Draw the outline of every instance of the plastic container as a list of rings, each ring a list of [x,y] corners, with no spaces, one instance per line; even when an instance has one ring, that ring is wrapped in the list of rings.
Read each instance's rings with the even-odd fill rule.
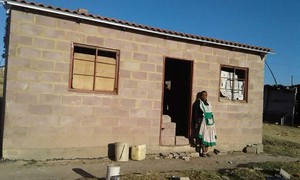
[[[109,180],[113,177],[115,178],[113,179],[119,180],[120,178],[119,179],[120,175],[120,166],[115,164],[111,164],[107,165],[107,172],[106,179]]]
[[[144,160],[146,156],[146,145],[134,145],[136,146],[132,146],[131,151],[131,159],[134,160],[138,160],[136,161],[143,160]]]
[[[118,161],[128,161],[129,157],[129,147],[128,143],[116,142],[115,145],[115,160]]]

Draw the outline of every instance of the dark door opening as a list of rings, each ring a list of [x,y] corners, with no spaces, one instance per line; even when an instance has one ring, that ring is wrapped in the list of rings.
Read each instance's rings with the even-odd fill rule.
[[[165,70],[164,83],[165,87],[164,89],[163,110],[163,114],[166,114],[170,116],[172,121],[176,123],[176,136],[182,136],[189,137],[190,134],[191,108],[192,80],[193,65],[193,61],[182,60],[169,58],[165,58]]]

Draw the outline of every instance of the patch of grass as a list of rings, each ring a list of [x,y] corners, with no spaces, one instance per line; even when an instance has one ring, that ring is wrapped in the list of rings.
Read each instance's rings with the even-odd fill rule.
[[[28,163],[24,164],[24,166],[31,166],[37,164],[37,161],[32,159],[32,160],[25,161]]]
[[[287,126],[274,125],[270,124],[264,124],[263,129],[263,137],[264,151],[271,154],[288,156],[293,157],[299,157],[300,159],[300,128],[291,127]]]
[[[187,170],[185,171],[180,171],[160,172],[152,172],[140,174],[127,174],[121,177],[122,179],[129,180],[149,180],[158,179],[156,180],[165,179],[178,179],[178,177],[188,177],[192,180],[194,179],[201,180],[208,180],[206,179],[215,180],[222,180],[222,178],[220,174],[216,172],[212,171],[203,171],[191,170]]]
[[[265,152],[270,154],[287,156],[294,157],[300,157],[300,144],[286,140],[282,140],[278,139],[268,136],[264,136],[263,138],[264,150]]]
[[[263,180],[265,179],[265,175],[261,172],[253,169],[247,168],[239,168],[232,170],[227,173],[224,174],[229,177],[231,178],[229,179],[236,180]]]
[[[157,180],[164,179],[175,179],[179,177],[188,177],[192,180],[208,180],[206,179],[215,180],[220,180],[224,179],[224,175],[232,180],[264,180],[268,177],[273,177],[279,173],[279,169],[283,169],[287,171],[291,175],[293,180],[300,180],[300,161],[295,161],[293,162],[273,162],[255,163],[244,165],[238,168],[227,170],[220,170],[219,172],[211,171],[190,170],[180,171],[158,172],[139,173],[127,174],[122,176],[121,179],[130,180],[146,180],[159,179]]]
[[[246,165],[246,167],[241,168],[237,168],[233,170],[228,170],[224,172],[226,173],[220,173],[229,177],[234,180],[265,180],[266,177],[273,177],[277,174],[278,176],[280,168],[281,169],[283,169],[290,174],[293,180],[300,180],[300,161],[297,161],[293,162],[272,162],[254,163]]]
[[[249,167],[254,168],[262,168],[265,174],[273,175],[275,174],[269,174],[271,171],[271,173],[277,169],[281,169],[281,168],[288,172],[288,173],[292,175],[299,174],[300,174],[300,161],[297,161],[293,162],[269,162],[257,163],[249,165]]]
[[[0,161],[0,163],[13,163],[17,162],[17,160],[13,160],[5,158],[1,158]]]

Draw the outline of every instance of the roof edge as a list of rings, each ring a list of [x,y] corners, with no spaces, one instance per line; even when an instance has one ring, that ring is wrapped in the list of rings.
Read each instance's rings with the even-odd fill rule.
[[[201,36],[193,35],[193,36],[197,38],[189,37],[187,37],[187,34],[183,33],[176,33],[178,34],[182,34],[184,35],[179,35],[167,33],[169,31],[165,32],[157,31],[128,25],[110,21],[101,19],[94,16],[88,16],[85,14],[78,14],[74,12],[70,11],[64,11],[60,8],[56,9],[51,6],[38,5],[34,3],[29,3],[25,1],[20,1],[4,0],[0,0],[0,2],[2,2],[4,6],[7,5],[22,7],[41,11],[69,17],[82,19],[85,20],[110,25],[139,31],[159,35],[186,40],[214,45],[245,50],[254,52],[266,54],[276,54],[271,50],[273,49],[266,48],[262,48],[265,50],[254,49],[254,45],[253,48],[247,47],[242,47],[237,45],[233,45],[219,42],[208,41],[210,40],[199,39],[200,37]],[[236,43],[238,44],[246,46],[251,46],[246,44]],[[219,40],[222,41],[224,40]],[[234,43],[236,42],[231,42]]]

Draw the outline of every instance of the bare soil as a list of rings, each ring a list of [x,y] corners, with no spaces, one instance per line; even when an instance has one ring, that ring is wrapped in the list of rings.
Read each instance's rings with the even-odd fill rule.
[[[32,180],[37,179],[105,179],[107,169],[107,165],[112,163],[120,165],[121,175],[130,174],[137,174],[171,172],[189,170],[204,171],[206,170],[216,172],[220,172],[229,169],[248,166],[249,164],[261,162],[292,162],[299,161],[300,159],[295,157],[280,156],[264,154],[247,154],[240,152],[234,152],[223,156],[215,155],[212,157],[205,157],[207,158],[197,157],[193,158],[189,161],[185,161],[181,159],[155,159],[155,155],[148,155],[146,159],[141,161],[134,161],[130,160],[126,162],[115,162],[107,158],[99,159],[86,159],[64,160],[38,161],[26,161],[22,160],[14,161],[2,161],[0,164],[0,179],[28,179]]]

